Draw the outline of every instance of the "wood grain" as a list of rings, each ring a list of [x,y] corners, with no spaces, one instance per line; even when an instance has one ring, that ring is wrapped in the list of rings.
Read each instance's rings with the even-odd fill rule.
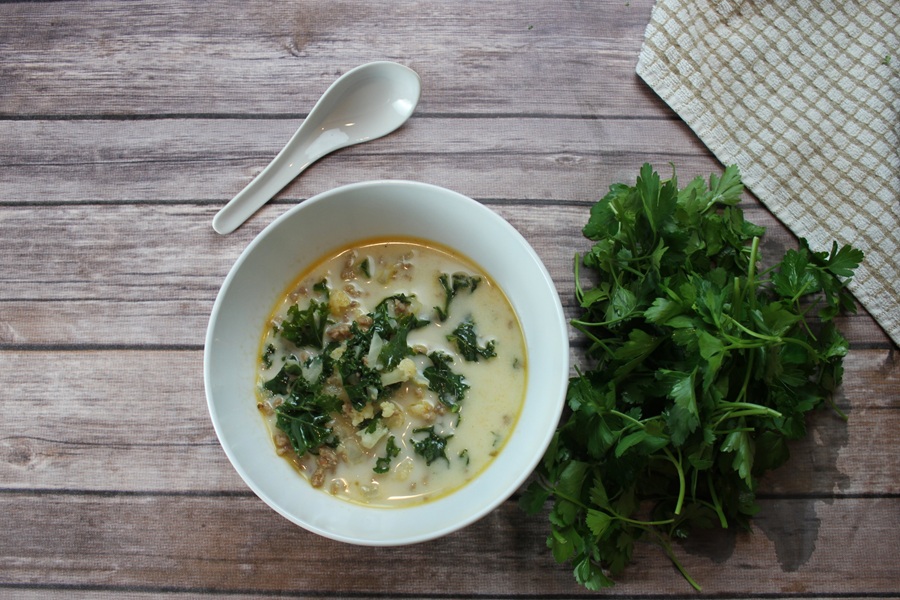
[[[279,198],[293,202],[342,184],[371,179],[415,179],[449,187],[476,198],[586,201],[599,199],[613,182],[633,180],[642,162],[652,162],[665,173],[673,160],[684,177],[710,174],[720,168],[682,124],[668,120],[558,118],[524,117],[442,118],[416,114],[406,125],[386,138],[339,151],[314,166],[283,191]],[[54,120],[0,121],[0,135],[10,143],[0,149],[0,175],[5,183],[0,200],[7,204],[82,203],[185,203],[224,204],[266,166],[303,121],[299,117],[290,119],[182,119],[58,121]],[[615,142],[623,138],[641,139],[645,142],[626,150]]]
[[[344,597],[395,589],[416,597],[433,597],[587,595],[573,582],[568,567],[556,565],[544,545],[546,516],[525,517],[509,502],[468,528],[439,540],[406,547],[372,549],[323,540],[291,524],[251,496],[178,496],[127,494],[40,494],[7,493],[0,495],[0,506],[12,519],[4,542],[0,562],[8,586],[40,582],[75,588],[96,586],[103,590],[135,588],[163,592],[297,592],[316,597]],[[869,592],[880,595],[895,589],[895,566],[886,561],[866,560],[873,546],[889,554],[899,549],[895,533],[882,526],[894,518],[894,501],[864,498],[828,501],[812,500],[763,501],[761,514],[751,534],[735,534],[724,542],[707,536],[679,550],[679,557],[708,594],[752,598],[775,594],[840,594],[854,590],[853,581],[864,577]],[[613,597],[650,592],[683,595],[689,590],[656,547],[638,544],[635,563],[612,592]],[[404,565],[416,565],[417,577],[411,577]],[[724,569],[734,575],[726,579],[719,576]],[[792,538],[802,531],[803,539]]]
[[[0,440],[0,489],[51,489],[98,492],[162,492],[235,493],[246,490],[218,445],[206,408],[202,378],[202,352],[195,350],[86,350],[61,352],[53,349],[0,353],[2,371],[19,375],[5,388],[7,411]],[[894,458],[893,445],[884,443],[900,431],[900,414],[893,395],[900,381],[900,368],[894,355],[877,350],[851,352],[845,363],[849,378],[836,401],[849,416],[846,423],[826,409],[811,417],[809,436],[790,447],[794,460],[765,480],[761,493],[772,496],[826,498],[871,494],[900,495],[900,464]],[[73,480],[72,473],[84,475]]]
[[[97,345],[131,346],[140,345],[178,346],[201,345],[217,289],[243,248],[261,228],[290,206],[285,202],[268,205],[235,234],[224,237],[213,233],[209,222],[218,207],[203,204],[19,205],[3,207],[0,249],[5,259],[0,265],[0,298],[4,317],[0,323],[0,347]],[[568,317],[575,317],[573,257],[591,247],[580,234],[593,200],[565,202],[500,199],[482,201],[514,225],[533,246],[555,280]],[[764,257],[780,258],[788,248],[796,247],[796,240],[749,195],[746,218],[768,228],[763,248]],[[889,339],[863,310],[840,319],[842,331],[855,346],[889,348]],[[549,221],[545,215],[552,210],[555,218]]]
[[[0,415],[0,597],[17,599],[198,598],[576,598],[596,596],[575,584],[568,565],[556,565],[546,548],[547,515],[525,516],[512,498],[479,522],[444,539],[408,547],[379,549],[339,544],[306,532],[279,516],[248,490],[220,448],[206,410],[201,367],[206,326],[219,287],[238,255],[264,226],[297,203],[338,185],[373,179],[413,179],[441,185],[473,197],[511,222],[534,247],[555,280],[568,317],[575,316],[573,256],[589,247],[580,233],[592,204],[615,182],[632,182],[644,161],[668,174],[672,162],[681,181],[721,170],[719,162],[633,72],[654,0],[439,2],[432,0],[237,0],[128,2],[124,0],[0,1]],[[826,409],[809,418],[809,436],[791,446],[791,461],[760,483],[761,512],[751,533],[719,532],[695,536],[677,551],[690,572],[713,598],[900,598],[900,463],[895,458],[900,422],[898,350],[863,308],[838,322],[852,345],[836,402],[850,417],[845,423]],[[309,169],[232,236],[218,236],[210,227],[211,216],[271,161],[333,79],[358,64],[386,58],[416,68],[424,82],[423,98],[409,123],[383,140],[341,150]],[[634,563],[605,598],[682,598],[695,595],[656,548],[641,544]],[[768,228],[762,251],[773,260],[798,241],[749,191],[744,201],[747,218]],[[572,331],[571,362],[584,365],[584,341]]]
[[[0,9],[5,54],[0,54],[1,77],[15,93],[0,97],[0,115],[125,116],[163,114],[230,114],[249,115],[305,112],[338,74],[359,64],[378,59],[398,60],[419,71],[426,83],[420,111],[425,114],[516,114],[591,115],[601,112],[620,117],[656,117],[662,104],[633,74],[652,1],[544,4],[528,7],[511,0],[486,4],[468,0],[450,5],[432,0],[411,2],[295,1],[285,2],[214,0],[201,5],[174,0],[139,4],[107,0],[57,3],[2,3]]]

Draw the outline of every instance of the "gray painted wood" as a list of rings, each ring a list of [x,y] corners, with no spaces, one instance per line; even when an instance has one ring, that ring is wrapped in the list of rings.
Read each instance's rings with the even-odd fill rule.
[[[174,598],[244,597],[395,598],[579,597],[590,594],[576,585],[567,565],[556,565],[545,546],[546,516],[525,517],[511,499],[481,521],[444,539],[411,547],[375,550],[331,542],[297,528],[269,509],[245,487],[220,448],[206,411],[202,377],[203,340],[218,287],[242,249],[266,224],[296,203],[341,184],[380,178],[415,179],[450,187],[487,205],[519,228],[548,266],[570,316],[574,315],[572,256],[589,246],[580,233],[592,203],[613,183],[632,181],[644,161],[666,173],[673,162],[682,180],[720,170],[722,166],[633,72],[653,0],[494,2],[263,0],[133,2],[106,1],[0,2],[0,515],[0,596],[7,598]],[[809,437],[793,445],[791,462],[762,482],[760,514],[752,532],[703,536],[678,550],[691,574],[715,597],[900,597],[900,500],[898,351],[863,309],[839,321],[852,346],[837,403],[850,417],[847,424],[825,411],[811,418]],[[424,81],[423,98],[411,122],[387,138],[341,151],[316,164],[232,236],[220,237],[209,226],[214,213],[270,161],[334,77],[360,63],[392,59],[417,69]],[[656,548],[639,546],[636,561],[606,597],[682,597],[691,591]],[[763,249],[774,257],[797,241],[749,192],[744,205],[748,218],[769,228]],[[584,363],[583,341],[572,332],[572,363]]]

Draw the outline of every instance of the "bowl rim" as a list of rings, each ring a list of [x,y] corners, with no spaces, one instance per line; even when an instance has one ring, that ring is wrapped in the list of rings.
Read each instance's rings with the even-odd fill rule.
[[[393,546],[417,543],[443,536],[463,528],[481,519],[508,499],[531,475],[551,442],[564,407],[570,366],[569,353],[568,326],[556,286],[546,267],[532,246],[512,224],[488,207],[458,192],[433,184],[401,179],[379,179],[342,185],[317,194],[285,211],[260,231],[243,250],[232,265],[218,292],[210,314],[205,340],[203,366],[207,408],[220,444],[233,467],[247,486],[271,508],[296,525],[327,538],[356,545],[379,546]],[[549,296],[554,312],[543,317],[549,325],[560,333],[559,380],[553,384],[559,390],[549,412],[554,426],[543,428],[541,438],[531,440],[534,447],[541,449],[520,465],[521,470],[507,487],[506,491],[484,501],[477,509],[468,511],[462,518],[442,527],[394,537],[372,537],[336,532],[286,509],[269,493],[245,467],[225,431],[213,392],[212,350],[223,304],[242,266],[266,239],[299,213],[309,212],[310,208],[335,197],[377,188],[413,189],[454,199],[458,202],[475,205],[472,210],[478,211],[517,242],[519,249],[527,254],[533,268],[537,269],[543,279],[542,291]],[[447,495],[420,505],[394,508],[366,507],[335,498],[319,490],[312,490],[317,494],[330,498],[341,511],[383,515],[396,511],[415,519],[420,509],[440,503],[443,498],[454,497],[484,476],[488,468],[462,487]],[[504,449],[490,464],[497,463],[522,423],[525,407]],[[483,268],[477,259],[451,245],[452,249]],[[529,371],[535,368],[529,347]],[[355,236],[356,241],[364,241],[367,236]],[[515,309],[514,298],[507,294]],[[283,458],[275,456],[276,460],[286,463]],[[526,401],[530,393],[526,388]],[[523,334],[527,325],[523,322]]]

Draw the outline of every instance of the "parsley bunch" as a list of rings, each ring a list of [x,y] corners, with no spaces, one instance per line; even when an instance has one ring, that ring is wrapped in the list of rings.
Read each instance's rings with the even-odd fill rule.
[[[845,285],[864,256],[858,249],[834,244],[830,252],[813,252],[803,239],[798,250],[789,250],[779,263],[763,270],[759,241],[765,230],[745,220],[738,205],[743,188],[737,166],[728,166],[721,177],[696,178],[679,190],[676,177],[664,181],[645,163],[634,186],[617,184],[593,207],[583,235],[594,242],[588,253],[575,259],[576,297],[582,313],[571,324],[587,338],[590,368],[571,378],[567,398],[569,410],[520,504],[527,512],[538,513],[551,498],[549,547],[557,562],[571,562],[577,582],[592,590],[610,586],[631,560],[636,540],[657,543],[691,585],[701,589],[680,564],[672,546],[698,528],[738,526],[746,529],[758,509],[755,498],[759,476],[788,460],[788,441],[805,436],[805,414],[830,400],[842,377],[842,359],[849,345],[831,321],[841,310],[856,310]]]

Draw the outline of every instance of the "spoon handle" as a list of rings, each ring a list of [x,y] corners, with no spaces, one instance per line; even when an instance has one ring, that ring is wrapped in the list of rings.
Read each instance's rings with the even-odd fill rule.
[[[409,118],[418,101],[421,89],[420,77],[412,70],[399,64],[381,61],[366,64],[348,71],[328,88],[287,144],[265,169],[215,215],[212,224],[215,231],[221,234],[231,233],[283,188],[315,161],[327,154],[341,148],[381,137],[393,131]]]
[[[284,148],[279,152],[269,165],[221,209],[213,218],[212,225],[215,231],[220,234],[227,234],[234,231],[284,187],[294,179],[314,161],[305,155],[303,161],[298,158],[304,154],[299,152],[297,147],[304,129],[302,125]]]

